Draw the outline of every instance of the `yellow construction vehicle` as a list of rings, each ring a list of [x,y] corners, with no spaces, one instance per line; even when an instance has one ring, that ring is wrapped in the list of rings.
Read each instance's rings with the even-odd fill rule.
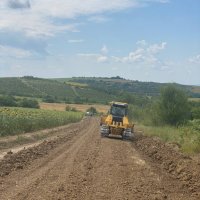
[[[110,110],[109,110],[107,115],[101,117],[100,126],[101,126],[100,131],[102,136],[119,136],[123,139],[133,137],[134,128],[134,124],[132,124],[129,122],[128,115],[128,105],[127,103],[117,102],[111,102],[110,105]]]

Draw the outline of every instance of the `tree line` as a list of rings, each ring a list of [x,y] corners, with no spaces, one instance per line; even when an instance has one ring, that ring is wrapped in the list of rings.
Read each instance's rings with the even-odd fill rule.
[[[16,107],[33,108],[40,108],[39,103],[38,101],[34,99],[22,98],[15,98],[14,96],[6,95],[2,95],[4,96],[0,96],[0,106],[12,107]]]
[[[187,123],[189,120],[200,119],[200,102],[193,102],[188,100],[188,97],[184,90],[180,89],[173,85],[168,86],[161,89],[160,96],[156,98],[152,98],[146,99],[146,101],[142,100],[141,105],[133,103],[130,107],[130,113],[129,111],[130,118],[133,118],[144,123],[144,124],[151,125],[165,125],[163,124],[169,125],[176,126]]]

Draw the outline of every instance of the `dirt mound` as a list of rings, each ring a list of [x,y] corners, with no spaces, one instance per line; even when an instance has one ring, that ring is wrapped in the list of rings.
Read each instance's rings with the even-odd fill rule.
[[[42,157],[46,155],[53,149],[69,140],[77,134],[78,134],[79,130],[83,127],[86,122],[87,118],[79,124],[77,124],[77,128],[62,130],[66,132],[64,136],[59,136],[55,139],[54,139],[47,141],[46,140],[40,144],[36,146],[26,149],[25,149],[14,154],[13,155],[12,151],[8,151],[6,156],[5,154],[4,158],[0,162],[0,176],[3,177],[10,174],[13,171],[17,170],[22,169],[36,159]]]
[[[188,156],[183,154],[180,152],[174,149],[172,145],[163,143],[159,138],[146,137],[144,136],[138,135],[136,140],[134,143],[135,148],[137,148],[142,154],[147,155],[151,162],[153,162],[158,165],[157,166],[158,168],[162,168],[162,170],[165,170],[173,179],[177,179],[182,183],[182,187],[188,190],[191,192],[193,197],[199,197],[200,199],[200,163],[197,162]]]

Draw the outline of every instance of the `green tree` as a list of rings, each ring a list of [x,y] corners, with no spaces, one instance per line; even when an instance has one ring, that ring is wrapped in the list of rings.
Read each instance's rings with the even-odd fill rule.
[[[96,114],[97,112],[97,111],[95,107],[91,107],[87,109],[86,112],[91,112],[89,113]]]
[[[51,103],[55,103],[56,101],[55,97],[48,95],[44,97],[42,101],[44,102]]]
[[[161,94],[158,109],[158,116],[160,117],[161,121],[161,122],[172,125],[177,125],[183,123],[190,118],[190,109],[188,100],[186,95],[184,91],[175,87],[176,86],[171,85],[166,87],[161,91]]]
[[[24,98],[19,102],[19,107],[32,108],[40,108],[38,101],[36,100]]]
[[[17,101],[13,96],[0,96],[0,106],[11,106],[9,107],[17,106],[16,100]]]

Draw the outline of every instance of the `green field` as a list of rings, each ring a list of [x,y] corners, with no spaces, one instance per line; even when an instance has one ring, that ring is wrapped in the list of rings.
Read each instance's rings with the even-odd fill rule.
[[[1,107],[0,110],[0,136],[12,135],[17,134],[23,133],[30,132],[47,128],[58,127],[56,126],[67,125],[65,124],[76,122],[81,120],[83,116],[83,113],[79,112],[66,112],[54,111],[35,109],[19,108]]]

